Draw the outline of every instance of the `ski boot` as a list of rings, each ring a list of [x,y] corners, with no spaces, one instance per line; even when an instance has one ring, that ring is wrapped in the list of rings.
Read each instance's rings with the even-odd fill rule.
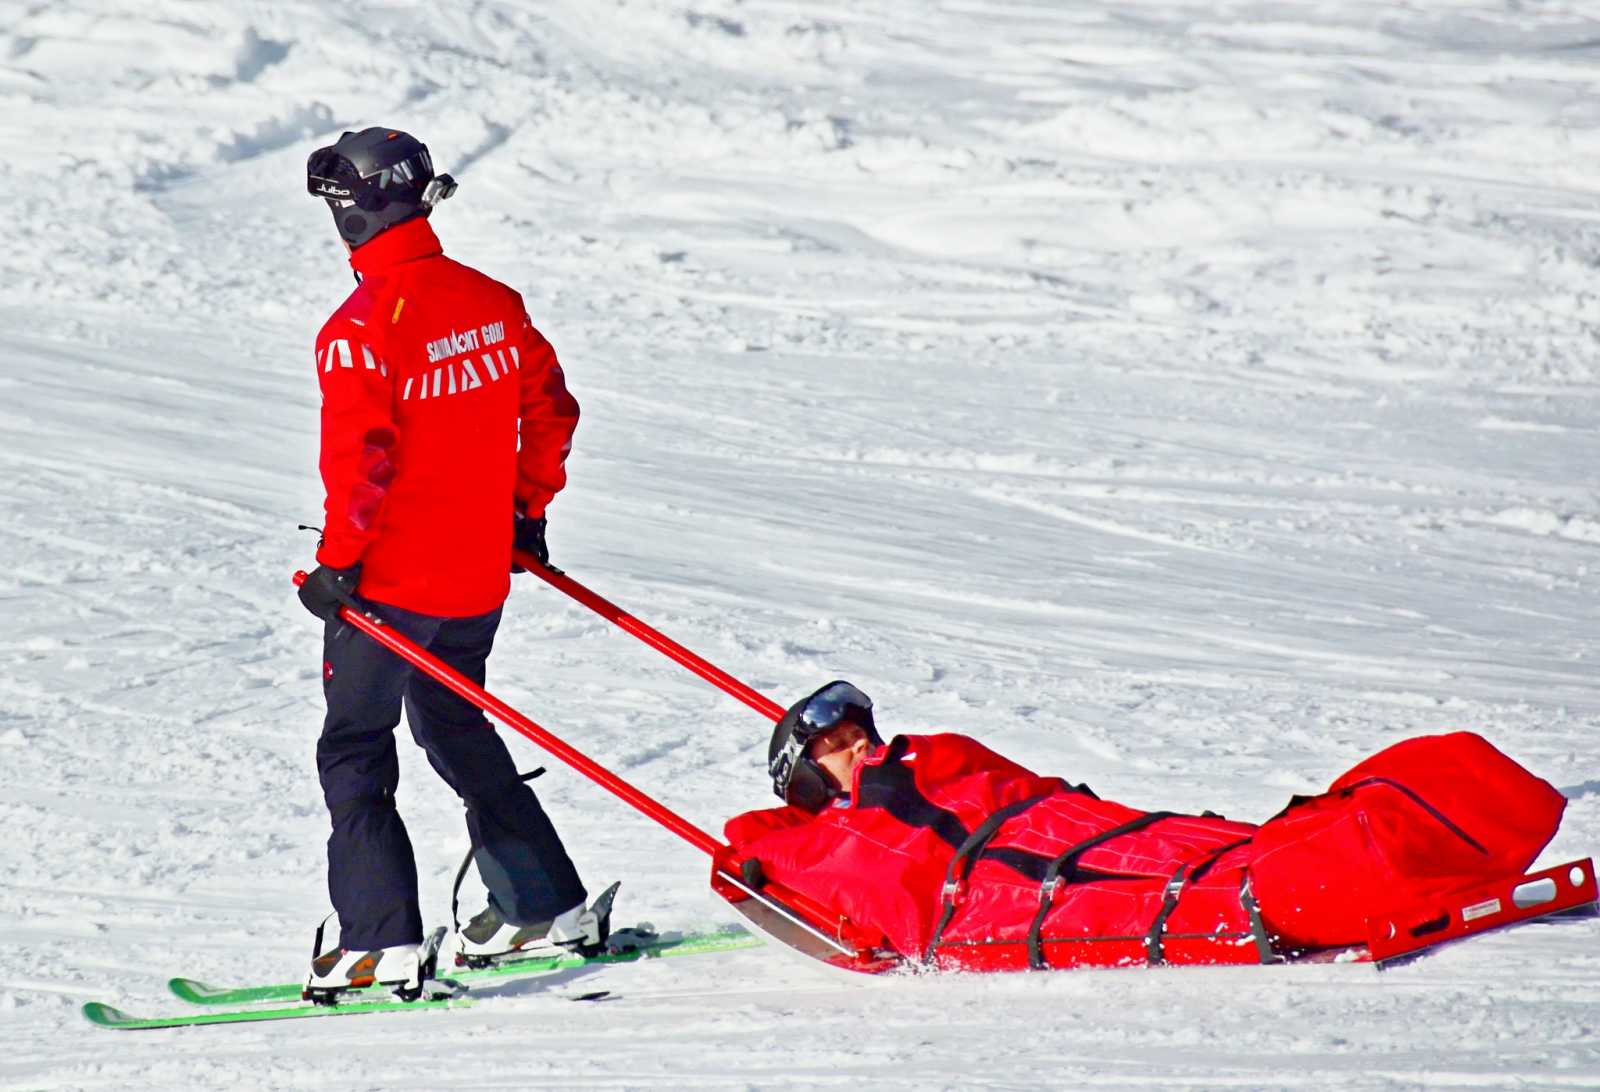
[[[591,956],[604,951],[610,934],[611,907],[620,883],[614,883],[587,908],[581,903],[558,915],[553,920],[523,925],[507,921],[492,903],[463,926],[457,920],[456,966],[478,968],[504,962],[566,957],[574,955]]]
[[[438,928],[420,945],[401,945],[369,950],[333,948],[319,954],[323,929],[320,925],[317,931],[311,970],[302,993],[302,999],[321,1005],[338,1004],[347,993],[386,985],[402,1001],[415,1001],[427,993],[430,998],[451,995],[450,984],[434,981],[438,952],[446,933],[443,927]]]

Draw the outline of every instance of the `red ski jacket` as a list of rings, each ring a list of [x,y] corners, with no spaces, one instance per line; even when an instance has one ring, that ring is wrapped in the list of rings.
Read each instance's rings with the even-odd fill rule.
[[[724,835],[741,857],[758,859],[765,875],[883,937],[901,955],[954,968],[1041,967],[1124,962],[1253,963],[1279,953],[1366,943],[1368,915],[1481,880],[1524,872],[1555,832],[1566,800],[1477,735],[1456,733],[1403,741],[1356,766],[1319,797],[1299,799],[1261,827],[1216,816],[1146,812],[1098,798],[1085,787],[1040,777],[962,735],[897,736],[858,766],[850,797],[815,815],[790,807],[746,813],[727,822]]]
[[[359,593],[378,602],[436,616],[461,617],[484,613],[501,606],[508,592],[514,504],[536,517],[565,485],[564,461],[580,414],[552,348],[529,321],[521,297],[507,286],[443,256],[438,240],[425,218],[397,225],[351,253],[362,282],[323,327],[316,341],[316,367],[322,394],[320,468],[326,491],[324,536],[316,560],[333,568],[363,563]]]

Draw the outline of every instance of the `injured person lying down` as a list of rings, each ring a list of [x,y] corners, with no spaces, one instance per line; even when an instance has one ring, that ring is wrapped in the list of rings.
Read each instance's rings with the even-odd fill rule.
[[[1128,807],[1058,777],[1042,777],[961,734],[879,736],[869,697],[848,682],[834,681],[788,709],[776,726],[769,749],[769,774],[783,807],[740,814],[725,825],[727,839],[753,882],[774,881],[883,938],[899,955],[945,967],[1042,967],[1116,963],[1237,963],[1365,944],[1368,915],[1525,871],[1556,832],[1566,801],[1557,790],[1469,731],[1413,738],[1384,749],[1340,776],[1320,795],[1296,798],[1263,824]]]

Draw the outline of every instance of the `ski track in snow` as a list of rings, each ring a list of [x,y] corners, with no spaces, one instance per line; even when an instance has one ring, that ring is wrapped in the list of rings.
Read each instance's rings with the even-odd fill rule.
[[[419,133],[463,188],[434,218],[448,251],[519,286],[584,407],[567,491],[551,509],[554,559],[592,587],[779,700],[841,674],[865,685],[893,730],[955,729],[1130,803],[1259,818],[1408,734],[1475,728],[1571,797],[1548,862],[1600,849],[1600,686],[1596,686],[1600,324],[1598,15],[1586,5],[1161,3],[494,0],[439,6],[64,2],[0,5],[0,176],[11,213],[0,263],[0,986],[0,1088],[347,1087],[816,1087],[1575,1088],[1600,1086],[1600,920],[1568,919],[1490,936],[1382,973],[1354,966],[844,980],[759,949],[508,986],[471,1011],[105,1037],[76,1013],[92,997],[148,1014],[172,1009],[164,979],[279,980],[303,973],[310,930],[323,913],[323,812],[310,759],[320,717],[316,628],[291,597],[319,510],[311,338],[350,282],[326,213],[300,190],[304,155],[344,128],[393,123]],[[747,711],[547,588],[516,586],[489,676],[500,694],[710,831],[735,811],[763,805],[764,726]],[[701,855],[516,741],[591,888],[623,878],[619,917],[677,930],[731,920],[707,890]],[[458,807],[414,748],[402,747],[402,800],[430,913],[442,919],[463,840]],[[612,988],[620,1000],[569,1006],[560,992]]]

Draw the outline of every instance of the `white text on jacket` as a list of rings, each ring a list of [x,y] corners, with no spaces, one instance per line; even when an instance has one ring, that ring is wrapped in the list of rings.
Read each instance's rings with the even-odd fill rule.
[[[428,363],[437,363],[450,357],[477,351],[485,346],[492,345],[504,339],[504,322],[496,322],[459,332],[452,329],[446,336],[430,340],[426,344]]]

